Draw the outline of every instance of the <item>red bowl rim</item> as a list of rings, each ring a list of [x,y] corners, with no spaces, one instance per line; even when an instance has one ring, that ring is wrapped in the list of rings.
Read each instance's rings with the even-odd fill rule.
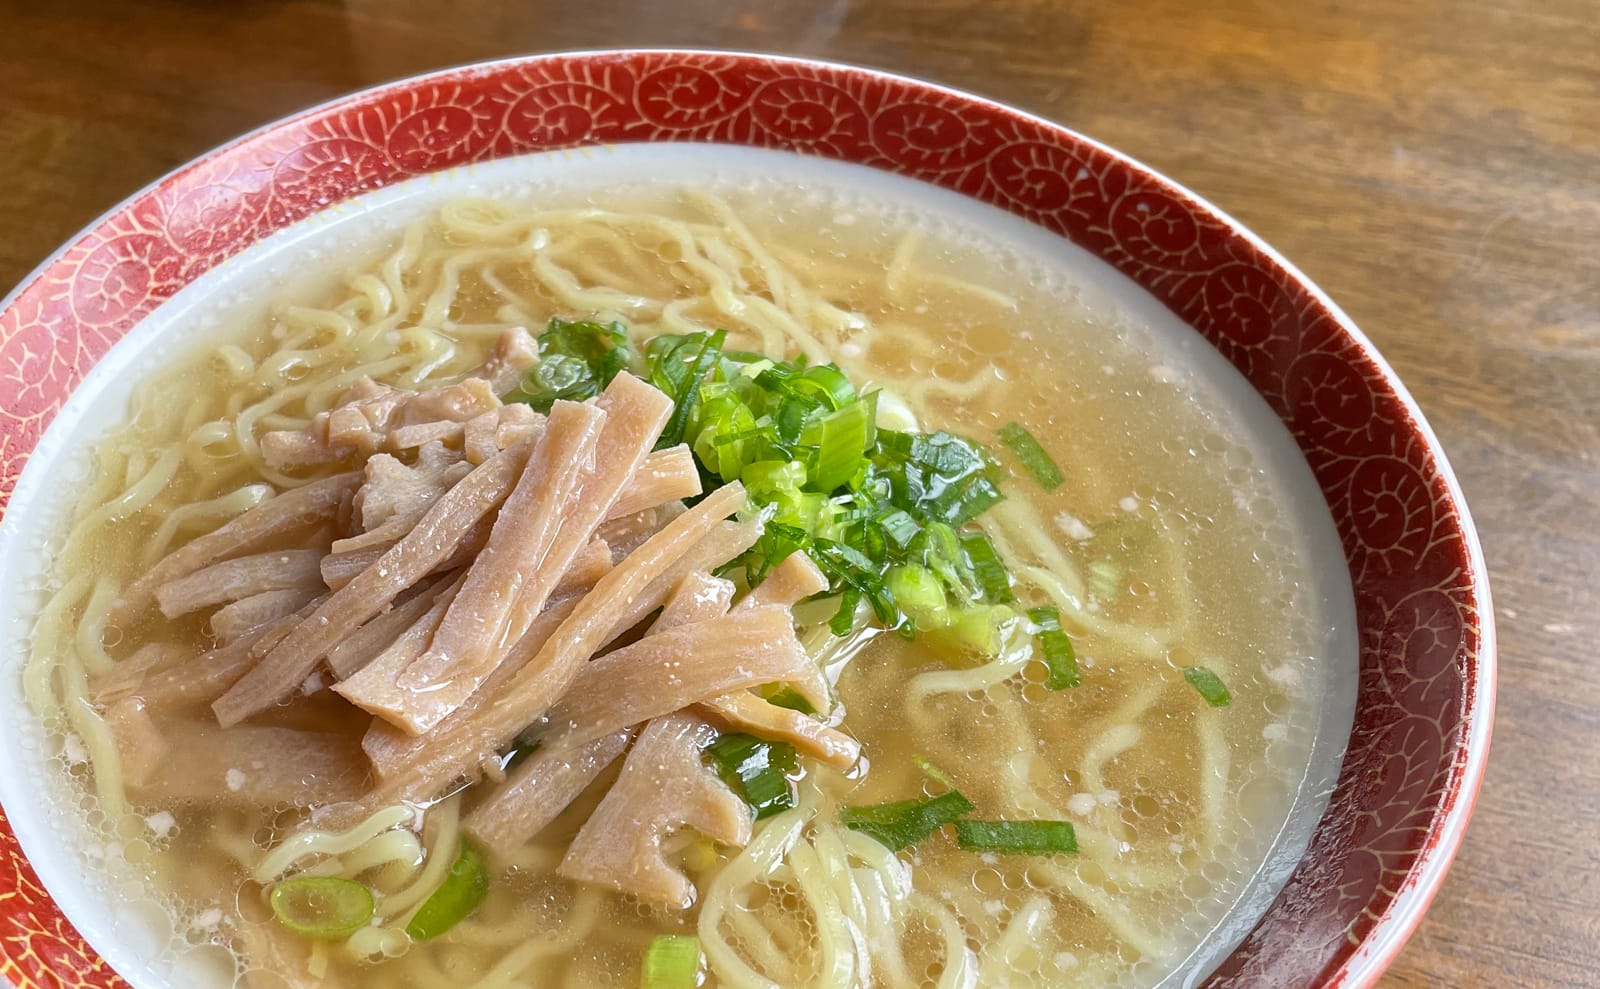
[[[31,286],[96,231],[151,194],[176,183],[201,166],[268,134],[384,94],[402,94],[425,84],[566,59],[632,58],[650,56],[684,59],[719,57],[749,64],[766,63],[805,67],[903,85],[1028,122],[1091,148],[1206,217],[1220,223],[1282,271],[1302,291],[1308,293],[1381,374],[1385,385],[1403,407],[1447,490],[1471,568],[1471,597],[1476,613],[1478,644],[1466,657],[1461,760],[1443,808],[1430,818],[1427,834],[1402,887],[1348,957],[1324,982],[1322,989],[1368,989],[1376,983],[1418,927],[1454,859],[1481,789],[1489,750],[1497,692],[1497,642],[1494,610],[1481,543],[1458,479],[1435,432],[1400,377],[1369,338],[1323,290],[1277,250],[1224,210],[1141,160],[1056,121],[973,92],[881,68],[820,58],[705,47],[643,47],[635,48],[577,48],[487,59],[413,74],[343,94],[267,122],[206,151],[149,182],[91,220],[31,270],[0,301],[0,316]],[[18,974],[14,958],[0,954],[0,977]],[[275,226],[262,237],[304,219],[297,218]],[[402,179],[384,179],[376,187],[384,187]],[[373,190],[356,189],[345,200]],[[6,498],[0,498],[0,519],[4,514]]]

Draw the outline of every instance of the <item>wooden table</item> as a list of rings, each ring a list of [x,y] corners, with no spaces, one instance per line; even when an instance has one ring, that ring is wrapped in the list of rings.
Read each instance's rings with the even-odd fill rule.
[[[733,0],[493,0],[267,0],[32,3],[0,0],[0,288],[14,283],[63,240],[121,197],[208,147],[295,109],[380,81],[461,62],[555,48],[703,45],[800,53],[881,66],[981,92],[1066,123],[1147,161],[1218,203],[1277,246],[1343,305],[1399,369],[1450,452],[1481,529],[1499,605],[1501,663],[1499,722],[1486,787],[1467,841],[1433,910],[1383,986],[1600,986],[1600,428],[1600,7],[1595,0],[1216,0],[987,0],[847,0],[809,5]]]

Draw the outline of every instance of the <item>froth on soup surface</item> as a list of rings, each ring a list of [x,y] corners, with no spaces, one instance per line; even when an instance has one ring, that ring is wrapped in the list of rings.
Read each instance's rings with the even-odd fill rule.
[[[637,986],[642,956],[658,934],[697,935],[706,986],[1155,986],[1185,963],[1234,905],[1280,830],[1307,769],[1318,638],[1306,615],[1302,550],[1278,512],[1269,476],[1225,407],[1137,328],[1086,314],[1068,290],[997,250],[846,198],[778,189],[639,189],[537,204],[458,201],[397,235],[328,297],[284,298],[269,323],[243,327],[139,387],[129,419],[102,443],[32,646],[28,697],[61,742],[60,762],[109,848],[173,914],[177,943],[221,946],[242,984],[253,986]],[[1066,476],[1046,492],[1012,461],[1004,501],[978,520],[1010,572],[1020,606],[1054,605],[1076,650],[1082,685],[1051,691],[1044,662],[1030,646],[989,660],[960,658],[895,634],[830,635],[827,610],[797,608],[801,640],[836,681],[840,729],[859,741],[864,758],[849,772],[804,761],[794,808],[755,823],[750,845],[726,848],[682,828],[664,846],[697,887],[693,908],[669,911],[556,874],[558,863],[617,775],[619,761],[525,845],[489,859],[487,900],[440,938],[415,942],[403,928],[445,878],[480,787],[454,793],[349,837],[349,823],[236,798],[253,767],[230,767],[217,789],[152,801],[134,784],[107,700],[141,662],[158,671],[215,647],[205,610],[169,620],[153,609],[117,620],[117,595],[166,553],[319,471],[276,471],[261,459],[262,434],[305,427],[363,376],[406,390],[445,384],[482,366],[507,325],[540,330],[554,317],[621,321],[640,344],[658,334],[727,329],[729,347],[835,363],[862,388],[880,388],[879,421],[898,429],[947,429],[1003,452],[997,431],[1015,421],[1044,443]],[[839,825],[841,808],[940,794],[953,784],[986,819],[1071,821],[1077,853],[1024,855],[961,850],[947,828],[898,853]],[[280,927],[266,901],[274,869],[358,878],[376,893],[375,921],[344,940],[307,941]],[[319,671],[294,703],[254,717],[252,723],[358,740],[371,719],[329,692]],[[1208,706],[1182,672],[1198,665],[1216,672],[1233,695],[1227,707]],[[158,733],[175,710],[194,723],[210,717],[211,698],[150,710]],[[310,835],[305,859],[284,856],[284,841]]]

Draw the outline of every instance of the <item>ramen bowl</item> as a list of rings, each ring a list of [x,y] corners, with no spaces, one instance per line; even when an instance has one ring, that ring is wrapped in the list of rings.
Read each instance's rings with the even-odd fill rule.
[[[243,269],[271,269],[261,244],[314,246],[363,218],[415,209],[434,185],[535,158],[598,171],[643,151],[741,167],[781,154],[789,169],[853,167],[1009,217],[1041,252],[1072,252],[1125,304],[1173,321],[1205,360],[1225,362],[1292,441],[1312,481],[1306,507],[1332,520],[1326,567],[1353,597],[1354,713],[1350,731],[1318,743],[1344,755],[1321,818],[1310,824],[1249,932],[1220,946],[1185,985],[1354,987],[1372,985],[1420,921],[1458,846],[1484,771],[1494,696],[1494,633],[1482,558],[1464,501],[1438,442],[1395,374],[1348,317],[1286,260],[1214,206],[1137,162],[1066,128],[975,96],[872,70],[811,61],[717,52],[624,51],[545,55],[443,71],[355,94],[263,128],[198,159],[117,206],[49,259],[0,304],[0,568],[10,576],[39,565],[49,470],[63,435],[116,408],[116,384],[174,347],[163,334],[196,298],[226,292]],[[0,974],[17,987],[163,985],[143,964],[142,929],[95,880],[115,846],[88,857],[66,850],[40,811],[37,747],[20,731],[0,743]],[[0,660],[0,699],[21,705],[15,656]],[[25,610],[0,615],[14,643],[29,637]]]

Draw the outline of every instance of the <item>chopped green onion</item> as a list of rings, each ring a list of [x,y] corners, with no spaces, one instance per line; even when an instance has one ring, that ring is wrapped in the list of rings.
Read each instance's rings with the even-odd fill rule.
[[[963,483],[948,485],[942,494],[927,503],[926,509],[930,519],[944,522],[953,527],[962,526],[995,505],[1004,500],[1004,496],[987,476],[981,475],[967,479]]]
[[[955,783],[951,777],[936,765],[919,753],[915,753],[911,756],[913,762],[924,775],[952,790],[956,789]]]
[[[567,321],[553,318],[538,338],[539,359],[519,386],[505,397],[506,402],[522,402],[547,413],[555,400],[582,401],[594,397],[619,373],[632,367],[637,360],[625,328],[619,322],[606,326],[590,321]]]
[[[1070,822],[1044,820],[1022,821],[999,821],[962,820],[954,822],[959,847],[966,850],[1012,854],[1075,854],[1078,850],[1074,827]]]
[[[764,501],[776,501],[782,497],[797,497],[808,477],[805,465],[796,461],[762,460],[743,466],[740,479],[752,496]]]
[[[840,820],[846,827],[866,834],[893,851],[901,850],[923,840],[940,828],[973,811],[974,805],[958,791],[952,790],[939,796],[841,809]]]
[[[657,449],[664,449],[682,442],[688,421],[696,406],[705,376],[716,361],[726,337],[726,330],[718,330],[711,334],[692,334],[682,340],[664,359],[657,363],[653,381],[674,400],[674,409],[657,443]]]
[[[792,390],[814,396],[823,402],[831,409],[840,409],[856,401],[857,395],[855,388],[840,369],[832,365],[814,365],[792,380]]]
[[[1110,560],[1094,560],[1088,566],[1088,582],[1091,595],[1099,600],[1107,601],[1116,596],[1124,574],[1123,568]]]
[[[764,695],[767,702],[775,706],[792,710],[808,715],[815,715],[819,713],[807,699],[792,687],[785,685],[780,685]]]
[[[937,637],[955,646],[973,650],[987,658],[998,656],[1001,650],[1005,625],[1016,618],[1015,612],[1006,605],[973,605],[967,607],[950,609],[949,620],[945,626],[935,630]]]
[[[1205,700],[1208,705],[1215,708],[1227,706],[1232,700],[1231,693],[1217,674],[1202,665],[1184,668],[1184,678]]]
[[[880,429],[873,462],[877,470],[889,483],[891,502],[921,520],[941,522],[958,527],[1004,498],[988,476],[991,466],[988,456],[977,443],[943,431],[922,435]]]
[[[962,552],[959,537],[951,526],[937,522],[930,522],[924,530],[918,547],[923,564],[938,575],[952,593],[963,599],[975,598],[981,591]]]
[[[652,940],[644,955],[640,989],[695,989],[701,961],[701,947],[697,937],[682,935],[660,935]]]
[[[1028,618],[1038,628],[1037,637],[1044,660],[1049,670],[1045,685],[1051,690],[1058,690],[1078,686],[1081,682],[1074,649],[1070,640],[1062,630],[1058,610],[1052,606],[1044,606],[1028,610]]]
[[[757,821],[794,807],[795,797],[790,781],[798,775],[799,765],[797,751],[787,743],[763,740],[745,733],[730,733],[719,736],[706,750],[707,756],[723,781],[750,806]]]
[[[425,941],[445,933],[476,910],[487,897],[490,881],[484,861],[479,853],[464,840],[459,843],[457,857],[441,885],[422,904],[404,929],[412,941]]]
[[[960,542],[961,547],[986,600],[996,603],[1008,603],[1014,600],[1009,575],[992,544],[982,532],[974,532],[962,536]]]
[[[817,449],[817,465],[812,484],[814,490],[829,492],[848,483],[865,465],[864,457],[869,445],[873,413],[869,402],[855,402],[827,415],[806,431],[801,440]]]
[[[286,880],[273,887],[270,896],[271,906],[278,922],[299,935],[318,940],[342,940],[368,924],[375,913],[375,899],[371,890],[356,881],[336,877],[302,876]]]
[[[930,631],[947,627],[950,622],[950,611],[941,582],[930,569],[914,565],[897,565],[889,568],[885,575],[885,584],[902,612],[912,620],[918,630]]]
[[[776,361],[758,354],[724,350],[726,332],[657,335],[646,344],[642,362],[634,355],[622,326],[554,322],[541,338],[542,362],[566,377],[538,386],[536,400],[547,408],[550,397],[584,397],[623,368],[635,368],[675,402],[659,445],[687,442],[703,471],[707,489],[740,479],[768,521],[765,533],[750,549],[719,571],[740,571],[752,588],[793,551],[806,550],[829,580],[828,594],[839,601],[829,629],[842,636],[866,622],[911,637],[919,625],[960,627],[959,637],[990,653],[996,630],[981,626],[987,614],[961,611],[971,604],[1002,604],[1013,599],[1005,567],[982,534],[961,530],[1002,498],[1000,464],[978,443],[949,432],[911,433],[878,427],[878,392],[859,393],[846,374],[833,364],[809,365],[805,356]],[[925,567],[941,581],[950,613],[947,621],[938,621],[938,602],[930,595],[918,596],[888,574],[896,566]],[[870,616],[857,611],[862,600],[870,606]]]
[[[887,538],[899,549],[905,549],[921,531],[921,527],[905,510],[897,508],[883,514],[877,518],[878,525]]]
[[[844,637],[850,634],[855,627],[862,594],[852,588],[846,588],[840,595],[838,608],[828,622],[831,633],[838,637]]]
[[[1065,475],[1039,442],[1026,428],[1015,422],[1010,422],[999,431],[1000,439],[1018,458],[1040,486],[1047,490],[1054,490],[1064,482]]]
[[[877,620],[887,627],[897,627],[904,623],[896,620],[899,612],[891,593],[887,589],[878,567],[871,558],[852,546],[835,540],[814,539],[809,548],[812,559],[829,578],[831,583],[846,586],[847,591],[854,591],[858,597],[868,601]],[[849,609],[854,613],[854,603]]]

